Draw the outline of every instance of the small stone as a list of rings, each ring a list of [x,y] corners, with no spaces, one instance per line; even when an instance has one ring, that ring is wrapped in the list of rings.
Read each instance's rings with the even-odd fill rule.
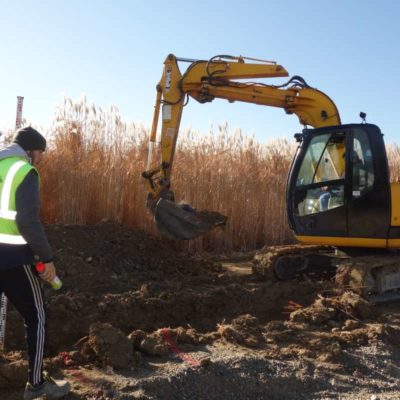
[[[360,322],[354,320],[350,320],[350,319],[345,321],[344,326],[343,328],[347,330],[351,330],[356,329],[360,327]]]
[[[166,343],[165,345],[163,338],[155,333],[151,335],[147,335],[141,342],[140,345],[140,350],[145,353],[150,355],[161,356],[167,355],[170,352],[169,347]]]
[[[206,368],[212,365],[212,362],[210,358],[205,358],[200,361],[200,365],[201,367]]]
[[[328,320],[330,321],[326,321],[328,322],[326,323],[328,327],[333,328],[338,328],[340,326],[339,322],[332,320]]]

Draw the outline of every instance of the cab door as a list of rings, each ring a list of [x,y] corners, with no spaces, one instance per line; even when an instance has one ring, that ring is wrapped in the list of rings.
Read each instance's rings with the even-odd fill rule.
[[[303,134],[303,141],[298,155],[293,164],[289,177],[287,196],[288,211],[290,223],[296,235],[313,236],[347,236],[346,162],[346,150],[349,145],[350,129],[341,127],[311,130],[309,134]]]
[[[352,237],[378,239],[386,239],[390,225],[391,204],[389,171],[385,148],[383,140],[383,136],[378,127],[374,125],[364,124],[352,125],[351,136],[350,151],[348,157],[348,180],[349,190],[347,194],[348,198],[348,236]]]

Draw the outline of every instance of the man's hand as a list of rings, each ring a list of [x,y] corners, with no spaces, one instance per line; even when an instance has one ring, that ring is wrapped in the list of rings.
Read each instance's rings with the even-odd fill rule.
[[[45,281],[50,282],[55,278],[56,274],[56,270],[54,264],[54,262],[48,262],[50,263],[45,263],[45,266],[46,268],[44,272],[40,274],[41,279],[42,279]]]

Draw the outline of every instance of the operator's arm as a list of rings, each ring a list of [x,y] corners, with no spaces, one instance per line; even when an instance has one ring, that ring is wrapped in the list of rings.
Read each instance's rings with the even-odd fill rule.
[[[40,219],[39,178],[37,172],[33,170],[31,170],[19,187],[16,193],[16,208],[17,212],[16,221],[21,234],[24,238],[35,255],[37,255],[42,262],[50,262],[53,258],[53,254],[42,225]]]

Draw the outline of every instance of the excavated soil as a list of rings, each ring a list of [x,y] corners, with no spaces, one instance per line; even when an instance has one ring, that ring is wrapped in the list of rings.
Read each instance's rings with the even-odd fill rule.
[[[276,282],[262,264],[268,249],[264,249],[256,257],[252,254],[211,257],[187,257],[174,250],[173,243],[163,242],[140,231],[130,230],[112,223],[89,227],[65,226],[47,226],[47,233],[54,250],[57,271],[65,286],[58,293],[45,286],[48,311],[48,328],[46,368],[56,376],[63,376],[71,381],[73,389],[67,399],[279,399],[400,398],[400,353],[398,343],[400,335],[400,303],[373,306],[356,294],[339,288],[330,280],[312,280],[307,278],[290,282]],[[21,399],[26,376],[26,358],[23,322],[11,306],[7,316],[6,352],[0,360],[0,399]]]

